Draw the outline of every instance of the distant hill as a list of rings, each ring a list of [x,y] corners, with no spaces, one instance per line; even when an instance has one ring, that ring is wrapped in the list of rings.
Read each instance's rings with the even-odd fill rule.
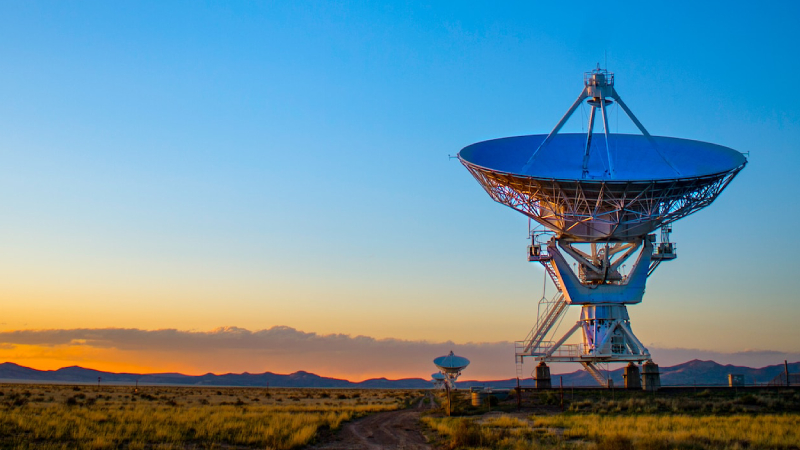
[[[415,389],[432,387],[427,379],[413,378],[393,380],[378,378],[358,382],[326,377],[303,371],[288,374],[277,374],[269,372],[258,374],[243,373],[239,374],[208,374],[196,376],[173,373],[142,374],[105,372],[74,366],[53,370],[42,371],[7,362],[0,364],[0,381],[70,383],[96,383],[100,376],[103,383],[118,384],[152,384],[196,386],[289,387],[345,388],[404,388]],[[662,385],[694,385],[703,386],[726,385],[728,373],[744,374],[746,383],[768,383],[785,371],[782,364],[758,368],[727,365],[721,365],[713,361],[694,360],[671,367],[660,367]],[[553,386],[557,386],[562,378],[564,386],[595,386],[596,382],[586,371],[579,370],[574,372],[552,375]],[[474,386],[515,387],[517,379],[483,381],[469,380],[457,382],[459,389]],[[616,386],[623,386],[623,367],[607,372]],[[800,361],[789,364],[790,373],[800,373]],[[530,379],[524,379],[521,384],[528,387],[534,382]]]
[[[728,384],[728,374],[739,374],[744,375],[746,384],[750,385],[754,383],[765,384],[771,381],[777,376],[784,372],[784,365],[780,364],[759,368],[719,364],[713,361],[692,360],[681,364],[669,367],[659,367],[662,386],[693,386],[720,386]],[[580,370],[571,373],[550,375],[553,386],[557,386],[560,381],[559,377],[562,377],[564,386],[596,386],[597,384],[588,372]],[[481,386],[485,385],[511,387],[516,385],[516,378],[511,380],[479,381],[465,381],[457,383],[459,387]],[[623,374],[624,365],[608,372],[608,376],[613,379],[615,386],[624,386]],[[800,362],[789,363],[789,373],[800,373]],[[533,384],[533,380],[527,379],[525,385]],[[531,365],[531,370],[535,367]]]
[[[319,376],[310,372],[300,371],[287,375],[268,372],[257,374],[244,373],[238,374],[208,374],[196,376],[173,373],[142,374],[105,372],[76,366],[72,366],[59,369],[42,371],[7,362],[0,364],[0,381],[75,383],[97,383],[99,376],[103,383],[120,384],[133,384],[138,383],[144,385],[152,384],[206,386],[289,387],[361,388],[427,388],[432,385],[429,381],[418,378],[391,380],[383,378],[366,380],[357,383],[346,380]]]

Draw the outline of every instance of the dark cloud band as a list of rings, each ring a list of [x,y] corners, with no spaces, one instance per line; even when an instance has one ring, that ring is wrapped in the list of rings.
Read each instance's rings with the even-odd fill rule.
[[[138,355],[157,354],[189,362],[200,370],[225,371],[230,367],[251,367],[255,370],[272,371],[282,370],[287,371],[303,370],[330,373],[357,375],[381,372],[419,377],[426,377],[435,370],[431,360],[452,350],[469,358],[473,362],[465,373],[465,378],[509,378],[514,377],[513,342],[475,343],[432,342],[396,339],[376,339],[371,337],[340,334],[323,335],[283,326],[277,326],[263,330],[253,331],[236,327],[223,327],[208,331],[185,331],[173,329],[147,330],[128,328],[21,330],[0,332],[0,348],[18,345],[31,345],[47,347],[77,346],[133,352]],[[663,366],[670,366],[694,359],[709,359],[724,364],[746,365],[756,367],[779,363],[784,359],[797,360],[800,356],[797,352],[788,352],[751,350],[731,353],[691,349],[667,349],[650,347],[655,360]],[[580,368],[568,365],[557,365],[554,372],[570,372]],[[532,361],[527,368],[533,369]]]

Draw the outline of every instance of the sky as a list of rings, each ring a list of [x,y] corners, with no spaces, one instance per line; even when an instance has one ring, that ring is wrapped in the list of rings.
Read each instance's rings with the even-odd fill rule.
[[[714,142],[748,154],[749,164],[713,205],[673,225],[679,258],[661,266],[649,280],[645,301],[629,308],[633,330],[659,363],[669,365],[696,358],[756,366],[800,359],[800,308],[793,282],[799,245],[793,235],[800,212],[793,190],[800,163],[800,111],[792,94],[800,64],[796,56],[798,3],[672,2],[668,4],[572,2],[197,2],[8,1],[0,4],[0,174],[0,306],[0,359],[42,369],[76,365],[116,371],[251,372],[303,370],[356,380],[371,377],[426,377],[435,370],[430,360],[452,349],[474,361],[464,376],[501,379],[515,376],[512,341],[523,339],[534,324],[538,299],[554,292],[539,266],[526,261],[528,218],[491,200],[453,155],[466,145],[491,138],[549,132],[581,91],[584,73],[599,63],[615,73],[618,92],[651,134]],[[634,126],[611,107],[611,130],[634,133]],[[563,131],[580,131],[580,120],[573,120]],[[571,308],[564,323],[576,320],[580,310]]]

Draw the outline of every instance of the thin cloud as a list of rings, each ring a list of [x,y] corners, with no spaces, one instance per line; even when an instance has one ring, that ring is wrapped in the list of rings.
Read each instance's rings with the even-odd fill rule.
[[[468,372],[473,377],[483,377],[504,373],[506,378],[513,374],[512,346],[507,342],[456,344],[452,342],[437,343],[396,339],[376,339],[371,337],[340,334],[324,335],[300,331],[290,327],[278,326],[269,329],[254,331],[236,327],[223,327],[208,331],[183,331],[174,329],[150,330],[119,328],[95,329],[79,329],[21,330],[0,332],[0,344],[13,345],[32,345],[44,347],[82,346],[136,354],[175,358],[200,371],[226,372],[243,368],[249,371],[288,371],[305,370],[324,375],[333,373],[352,377],[391,374],[413,377],[427,377],[436,370],[431,360],[452,350],[473,360]]]
[[[323,335],[305,332],[284,326],[277,326],[269,329],[254,331],[236,327],[222,327],[209,331],[184,331],[173,329],[148,330],[121,328],[91,329],[63,329],[21,330],[0,332],[0,343],[29,345],[52,346],[79,344],[102,348],[113,348],[123,350],[168,351],[219,350],[252,350],[277,353],[289,353],[297,351],[351,351],[355,350],[372,351],[404,351],[421,347],[440,346],[454,346],[454,342],[435,343],[395,339],[377,339],[365,336],[352,336],[344,334],[333,334]],[[497,344],[483,343],[468,343],[467,346],[492,346]]]
[[[327,376],[338,376],[356,380],[377,376],[426,378],[436,370],[431,360],[452,350],[473,362],[464,372],[463,379],[506,379],[516,376],[512,342],[476,343],[433,342],[396,339],[376,339],[371,337],[307,332],[284,326],[277,326],[263,330],[253,331],[236,327],[222,327],[208,331],[185,331],[173,329],[147,330],[128,328],[23,330],[0,332],[0,349],[10,350],[15,346],[33,346],[44,349],[70,349],[74,364],[80,364],[82,352],[101,352],[121,364],[136,361],[152,367],[162,367],[166,370],[190,370],[194,373],[214,372],[219,373],[244,371],[288,373],[303,370]],[[780,363],[785,359],[796,361],[800,359],[800,354],[768,350],[747,350],[731,353],[692,349],[650,347],[654,360],[662,366],[670,366],[694,359],[714,360],[720,363],[758,367]],[[575,365],[558,364],[553,366],[553,373],[572,372],[581,368]],[[526,378],[535,365],[527,360],[524,371]]]

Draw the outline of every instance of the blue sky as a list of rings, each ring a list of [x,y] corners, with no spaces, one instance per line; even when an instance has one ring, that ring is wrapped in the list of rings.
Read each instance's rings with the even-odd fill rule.
[[[799,213],[793,190],[798,171],[800,120],[794,90],[800,66],[796,57],[798,3],[672,2],[665,4],[571,2],[554,5],[536,2],[5,2],[0,8],[0,190],[3,206],[0,236],[4,329],[124,328],[198,330],[232,326],[255,330],[287,325],[304,331],[455,343],[521,340],[534,323],[535,306],[542,292],[542,269],[525,261],[527,218],[490,200],[458,162],[447,158],[470,143],[495,137],[548,132],[580,92],[583,72],[607,61],[621,95],[652,134],[711,141],[749,153],[750,163],[714,205],[674,225],[679,259],[661,266],[650,280],[644,303],[630,308],[633,328],[646,345],[732,353],[750,349],[798,352],[800,310],[792,283],[797,241],[791,238]],[[633,132],[631,124],[612,109],[612,131]]]

